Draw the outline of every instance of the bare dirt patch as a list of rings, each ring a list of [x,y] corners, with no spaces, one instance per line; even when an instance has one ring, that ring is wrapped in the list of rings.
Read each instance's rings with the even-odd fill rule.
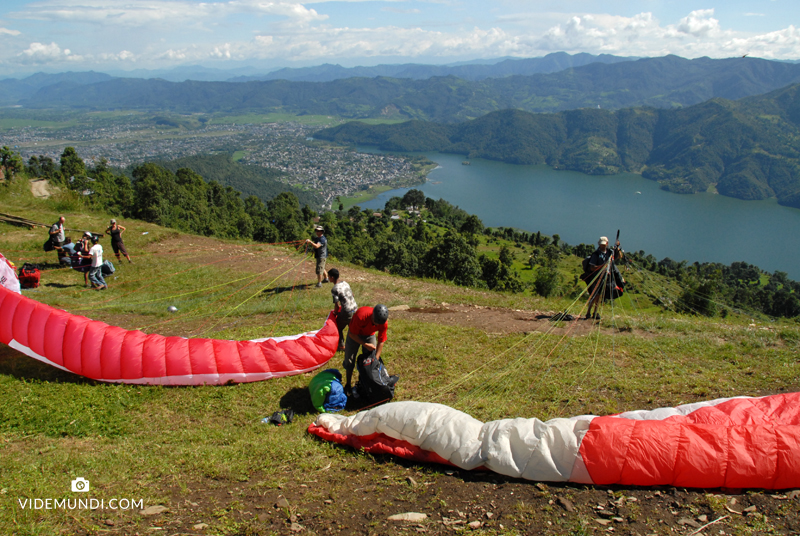
[[[52,194],[51,188],[48,181],[45,179],[39,179],[37,180],[32,180],[30,184],[31,184],[31,191],[34,197],[42,199],[48,199]]]
[[[607,326],[597,322],[580,317],[564,320],[558,318],[559,313],[554,311],[524,310],[472,305],[442,303],[411,307],[406,310],[392,311],[392,318],[402,318],[448,325],[474,328],[495,334],[546,332],[557,334],[584,335],[597,329],[607,332],[622,332],[623,330]]]
[[[374,471],[367,472],[342,466],[334,459],[322,470],[299,476],[288,467],[280,484],[261,480],[261,475],[251,475],[247,482],[197,481],[182,485],[167,485],[160,491],[169,498],[168,511],[151,517],[128,513],[106,520],[94,520],[110,534],[129,534],[168,529],[168,534],[222,533],[244,535],[291,534],[356,534],[363,535],[476,533],[481,534],[581,534],[618,532],[624,534],[700,534],[707,524],[706,534],[795,533],[800,529],[797,493],[752,494],[734,490],[708,492],[671,488],[626,488],[536,483],[508,478],[492,473],[398,463],[384,456],[374,459]],[[392,521],[389,517],[409,513],[420,514],[410,521]]]

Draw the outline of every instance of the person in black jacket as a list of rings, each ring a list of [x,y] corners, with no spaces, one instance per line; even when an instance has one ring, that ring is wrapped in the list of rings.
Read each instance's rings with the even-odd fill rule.
[[[617,240],[614,248],[610,249],[608,246],[608,238],[602,235],[598,241],[598,249],[593,252],[589,261],[589,267],[591,275],[589,279],[589,286],[590,302],[586,318],[599,320],[600,318],[598,311],[600,303],[603,299],[609,298],[608,292],[609,277],[613,279],[612,283],[618,281],[624,282],[622,276],[613,264],[614,261],[618,261],[621,257],[620,242]],[[610,262],[612,263],[608,275],[601,272],[606,269],[606,265]],[[594,313],[591,312],[594,307]]]

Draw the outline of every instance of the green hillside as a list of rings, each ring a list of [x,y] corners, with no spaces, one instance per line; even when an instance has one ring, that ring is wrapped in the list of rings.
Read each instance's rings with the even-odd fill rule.
[[[306,388],[314,373],[230,386],[167,387],[96,382],[53,368],[0,344],[0,470],[3,475],[0,533],[25,535],[145,533],[240,535],[304,533],[392,534],[410,526],[388,521],[388,516],[411,511],[429,516],[412,528],[443,536],[478,520],[477,534],[581,534],[607,520],[623,533],[687,532],[686,524],[712,521],[727,534],[792,533],[800,526],[795,498],[788,493],[752,490],[729,497],[730,490],[612,487],[527,482],[486,471],[473,472],[360,452],[311,438],[306,430],[316,417]],[[682,310],[674,305],[691,286],[679,281],[668,266],[624,272],[631,285],[624,298],[602,308],[603,321],[552,321],[555,311],[581,312],[585,296],[566,293],[547,298],[530,292],[496,292],[484,287],[397,275],[400,265],[374,269],[344,260],[346,243],[359,246],[350,255],[382,243],[389,259],[413,261],[401,248],[407,238],[437,248],[445,241],[473,247],[500,271],[503,265],[534,275],[546,267],[563,279],[559,286],[569,289],[580,261],[553,238],[534,233],[524,244],[513,229],[482,231],[480,223],[446,202],[425,200],[430,226],[402,229],[386,221],[393,208],[385,216],[350,227],[350,215],[322,215],[339,247],[327,266],[339,266],[361,305],[383,303],[391,307],[388,339],[382,357],[389,371],[400,375],[396,399],[443,402],[483,420],[511,417],[554,418],[652,408],[739,395],[760,395],[797,391],[799,329],[795,321],[771,319],[747,310],[708,318],[691,307]],[[81,274],[54,265],[55,256],[40,249],[46,229],[0,223],[0,251],[16,263],[33,262],[43,266],[40,288],[24,292],[32,299],[123,328],[182,337],[238,340],[295,334],[319,328],[331,309],[330,286],[314,289],[313,262],[302,248],[188,234],[138,219],[125,218],[125,243],[135,263],[121,263],[103,293],[84,289]],[[47,223],[64,214],[68,228],[103,230],[111,215],[64,189],[47,200],[33,199],[26,176],[0,183],[2,211]],[[74,499],[69,482],[78,476],[91,480],[91,498],[137,501],[133,508],[32,509],[20,506],[25,499]],[[172,188],[201,191],[198,177],[182,171],[173,185],[168,170],[146,169]],[[280,409],[293,409],[296,421],[278,428],[260,421]],[[752,267],[738,272],[743,286],[760,287],[768,277]],[[301,213],[301,236],[309,236],[312,222]],[[620,522],[597,516],[600,505]],[[340,368],[340,353],[327,366]],[[365,229],[378,235],[347,235]],[[653,267],[645,254],[638,262]]]
[[[435,150],[519,164],[542,164],[599,175],[614,174],[623,171],[640,172],[647,178],[659,181],[664,189],[680,193],[691,193],[715,188],[721,194],[744,199],[763,199],[775,196],[781,204],[800,208],[800,154],[798,147],[800,132],[800,85],[793,85],[765,95],[734,101],[716,99],[681,109],[632,108],[615,111],[587,108],[550,114],[533,114],[519,110],[498,111],[468,122],[454,125],[417,122],[369,126],[355,122],[319,131],[315,137],[347,144],[374,144],[383,149],[400,151]]]
[[[302,205],[320,206],[321,202],[320,198],[316,193],[294,187],[284,182],[288,174],[274,169],[243,165],[234,161],[232,155],[225,153],[208,155],[197,155],[159,163],[165,168],[173,172],[183,168],[187,168],[202,176],[208,181],[212,180],[224,185],[229,186],[242,193],[244,197],[253,195],[265,201],[272,199],[283,192],[291,192],[297,197]]]

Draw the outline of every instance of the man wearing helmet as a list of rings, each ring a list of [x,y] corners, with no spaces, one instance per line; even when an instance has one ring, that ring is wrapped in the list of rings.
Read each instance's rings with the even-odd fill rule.
[[[383,346],[387,338],[388,319],[389,313],[388,309],[384,304],[379,304],[374,307],[365,306],[358,308],[350,322],[345,347],[345,354],[343,364],[346,374],[345,393],[349,395],[352,391],[351,386],[352,375],[359,349],[363,346],[367,350],[376,352],[376,358],[380,358]]]

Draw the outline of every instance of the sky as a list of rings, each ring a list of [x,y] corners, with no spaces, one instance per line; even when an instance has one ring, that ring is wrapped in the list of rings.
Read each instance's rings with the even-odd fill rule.
[[[166,69],[193,64],[222,70],[253,66],[269,69],[335,63],[348,66],[388,63],[421,63],[438,64],[503,57],[536,57],[559,51],[646,57],[674,54],[687,58],[749,56],[771,59],[800,60],[800,4],[795,0],[635,0],[417,0],[339,0],[210,0],[1,0],[0,5],[0,75],[11,76],[22,73],[98,70]]]

